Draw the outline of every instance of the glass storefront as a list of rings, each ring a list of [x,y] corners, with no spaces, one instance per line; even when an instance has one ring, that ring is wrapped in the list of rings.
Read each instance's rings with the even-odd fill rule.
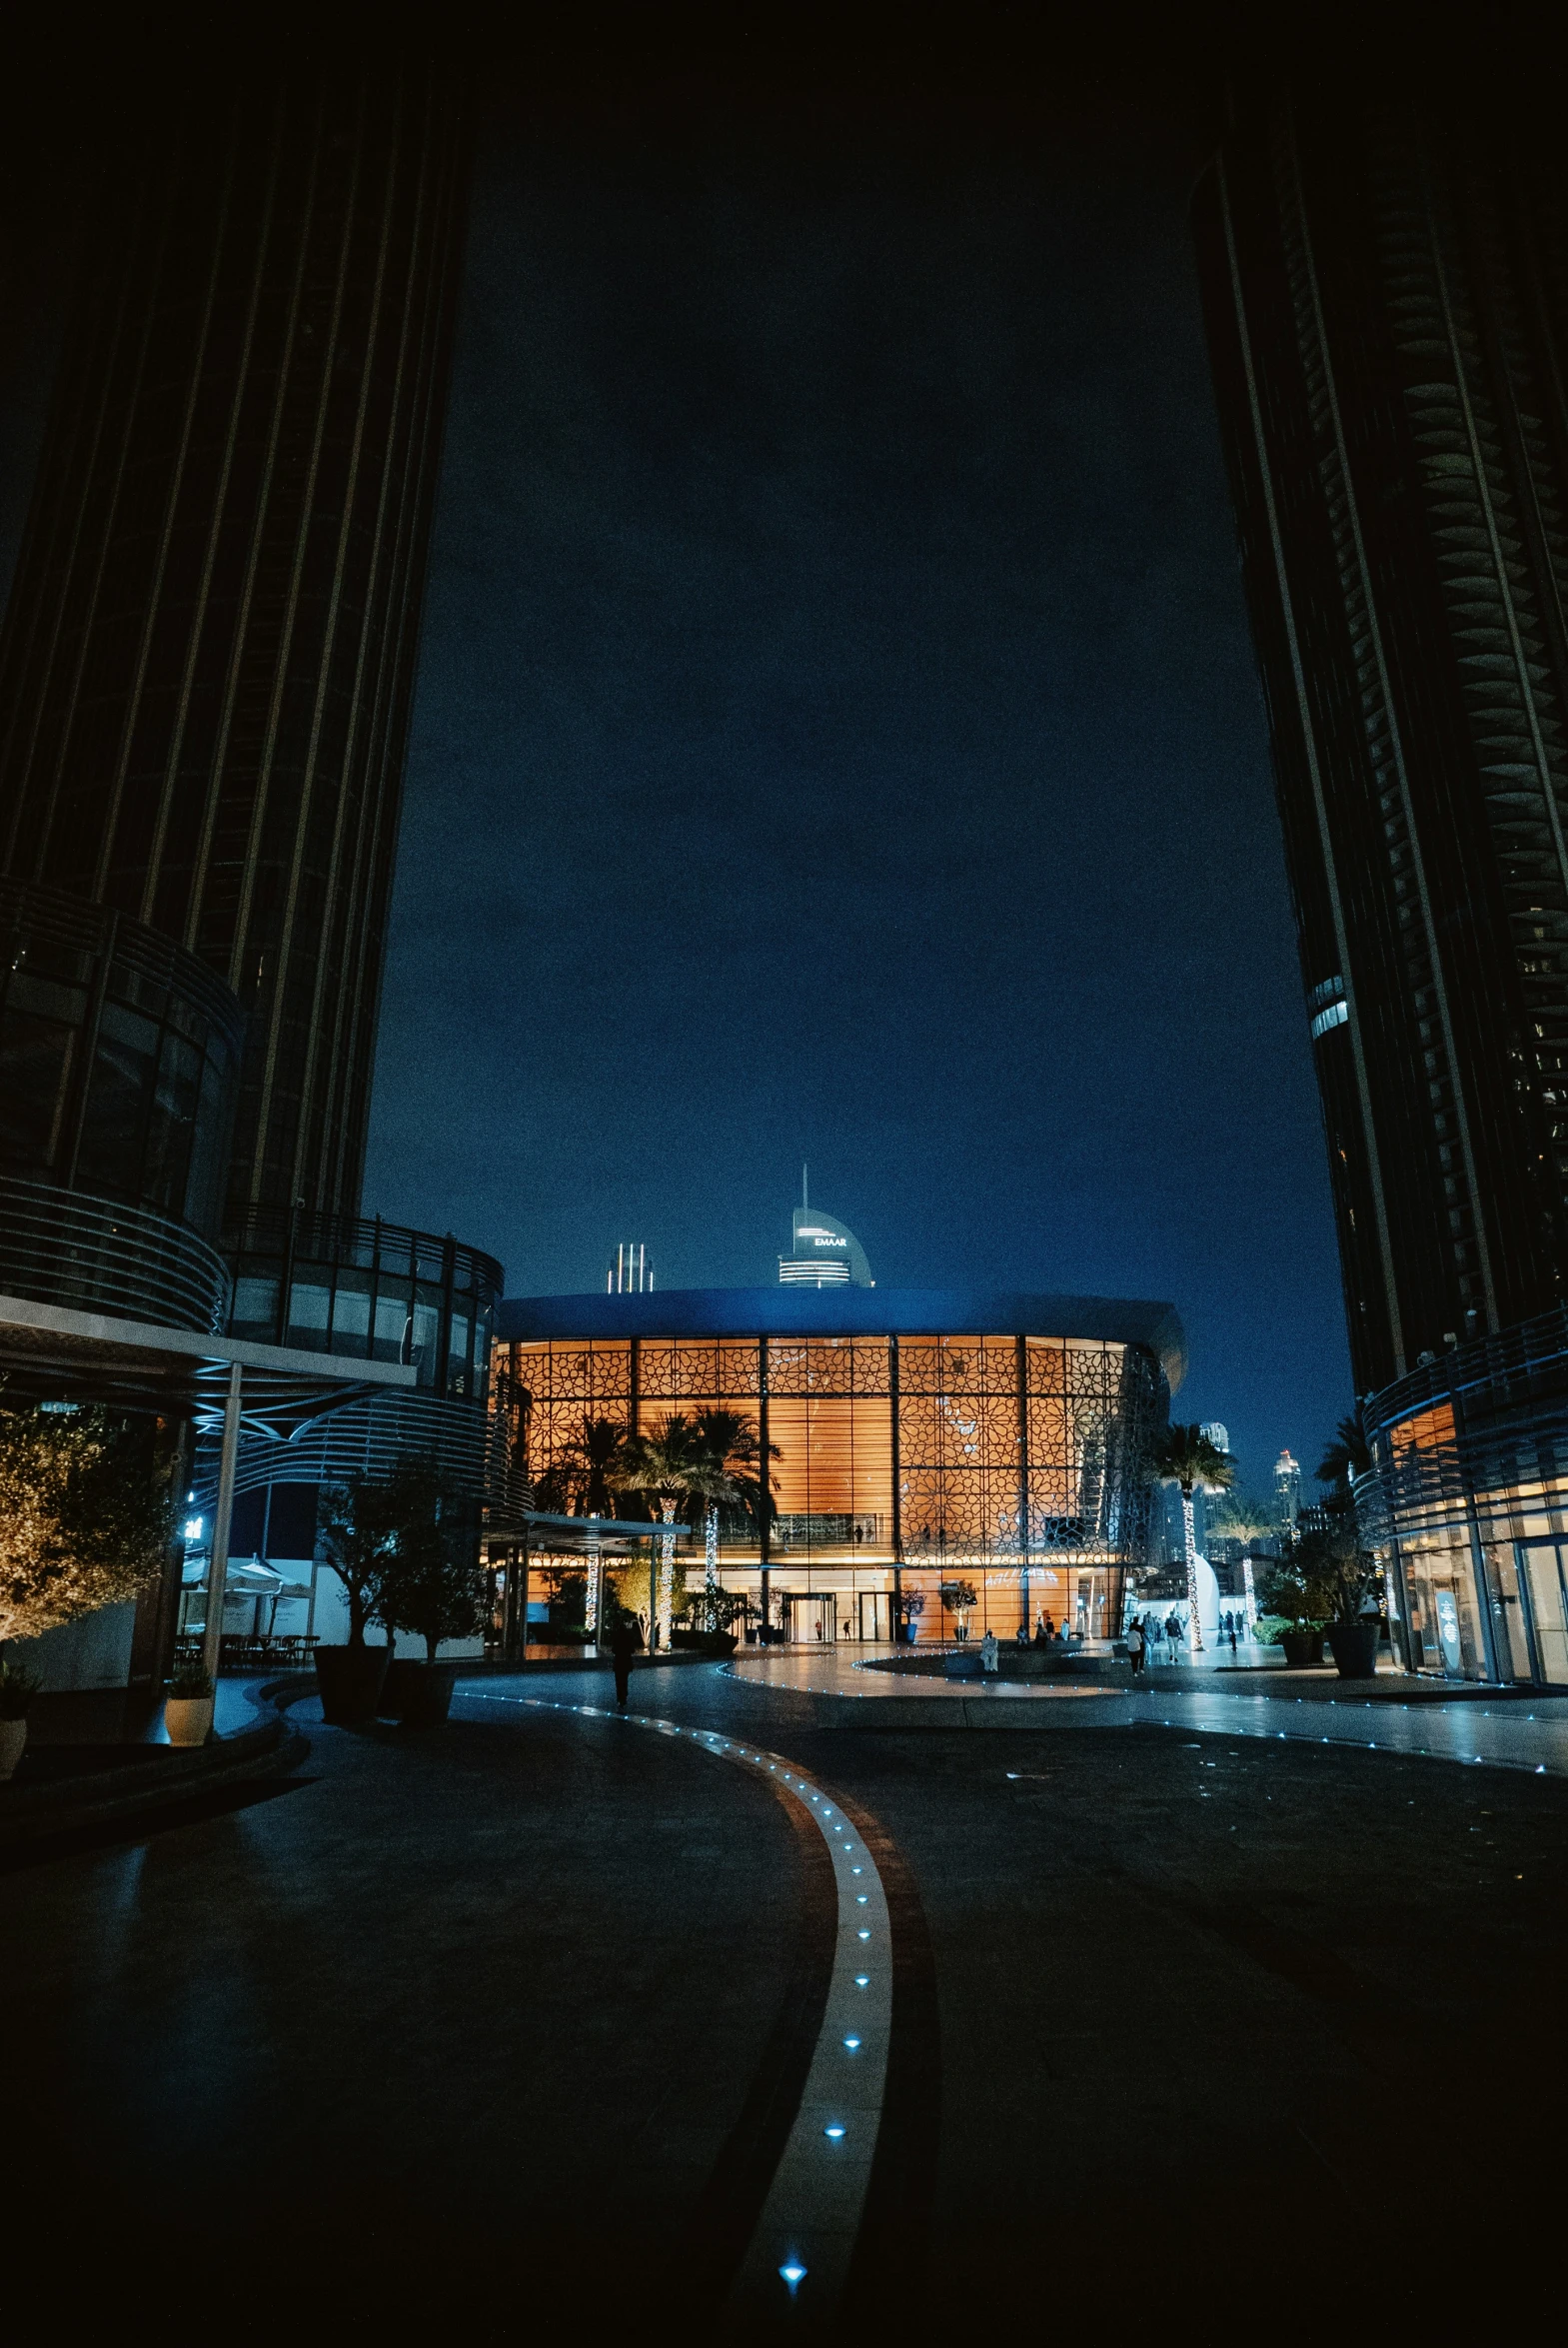
[[[1366,1407],[1374,1470],[1356,1483],[1356,1503],[1362,1530],[1383,1565],[1395,1633],[1412,1668],[1456,1679],[1568,1687],[1568,1313],[1560,1310],[1451,1351],[1372,1398]]]

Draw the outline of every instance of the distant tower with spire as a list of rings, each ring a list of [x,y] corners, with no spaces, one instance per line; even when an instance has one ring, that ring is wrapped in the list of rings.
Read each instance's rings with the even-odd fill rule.
[[[793,1211],[791,1251],[779,1257],[779,1277],[782,1284],[823,1287],[849,1284],[868,1287],[875,1285],[862,1247],[844,1223],[820,1210],[810,1210],[808,1200],[808,1168],[802,1164],[801,1202]]]

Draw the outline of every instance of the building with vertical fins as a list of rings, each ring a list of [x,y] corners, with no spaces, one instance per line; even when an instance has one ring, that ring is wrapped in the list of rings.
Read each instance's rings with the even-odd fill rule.
[[[1298,101],[1282,89],[1245,96],[1194,200],[1194,226],[1216,392],[1268,719],[1335,1204],[1352,1359],[1379,1466],[1375,1493],[1393,1595],[1417,1663],[1474,1677],[1568,1677],[1561,1506],[1568,1494],[1568,223],[1560,140],[1522,135],[1520,114],[1461,97]]]
[[[377,72],[321,66],[177,95],[166,113],[139,113],[105,166],[0,653],[0,872],[130,917],[201,959],[239,997],[246,1029],[225,1223],[237,1230],[257,1211],[358,1212],[410,698],[450,358],[466,171],[459,108],[445,80],[413,57]]]
[[[361,1216],[361,1188],[405,751],[450,364],[467,179],[467,133],[454,83],[391,28],[375,58],[277,39],[249,74],[196,61],[123,109],[123,128],[102,160],[0,650],[0,1287],[20,1326],[31,1312],[111,1314],[306,1363],[333,1408],[248,1407],[233,1479],[235,1557],[288,1519],[290,1578],[270,1617],[283,1632],[332,1629],[316,1602],[314,1485],[382,1473],[411,1454],[440,1464],[456,1521],[506,1514],[512,1463],[488,1394],[500,1264],[459,1240]],[[216,1420],[185,1396],[178,1452],[189,1526],[211,1526],[218,1498]],[[131,1642],[158,1686],[175,1624],[164,1601],[155,1634]],[[205,1607],[205,1558],[186,1556],[185,1628]],[[222,1627],[244,1631],[260,1611],[242,1602]]]

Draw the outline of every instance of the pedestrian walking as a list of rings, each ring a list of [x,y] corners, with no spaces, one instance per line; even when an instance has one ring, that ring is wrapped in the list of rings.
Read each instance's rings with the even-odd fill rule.
[[[1167,1641],[1170,1649],[1170,1658],[1173,1664],[1177,1659],[1178,1650],[1182,1637],[1182,1624],[1174,1609],[1167,1616],[1164,1627]]]
[[[1138,1619],[1134,1616],[1124,1637],[1132,1675],[1137,1676],[1142,1668],[1144,1656],[1144,1642],[1142,1630]]]
[[[1227,1612],[1226,1621],[1226,1630],[1233,1663],[1237,1654],[1237,1636],[1235,1618],[1233,1612]]]
[[[634,1618],[623,1614],[618,1616],[610,1637],[617,1701],[620,1709],[626,1709],[628,1702],[629,1679],[633,1654],[642,1642],[640,1627]]]

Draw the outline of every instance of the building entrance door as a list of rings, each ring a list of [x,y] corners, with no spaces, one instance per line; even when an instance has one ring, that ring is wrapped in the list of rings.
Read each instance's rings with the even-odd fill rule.
[[[891,1592],[860,1591],[858,1595],[858,1636],[863,1641],[892,1642]]]
[[[835,1642],[837,1634],[837,1605],[833,1593],[816,1594],[791,1594],[789,1601],[790,1613],[790,1637],[793,1642],[815,1646]]]
[[[1524,1627],[1531,1646],[1534,1678],[1551,1685],[1568,1685],[1568,1545],[1547,1539],[1515,1542],[1518,1589],[1524,1612]]]

